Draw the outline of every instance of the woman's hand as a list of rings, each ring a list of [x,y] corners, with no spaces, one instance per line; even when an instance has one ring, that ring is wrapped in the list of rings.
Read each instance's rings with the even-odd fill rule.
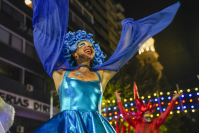
[[[171,99],[176,100],[184,93],[177,92],[179,93],[176,93],[176,91],[174,95],[173,93],[173,98]]]
[[[116,95],[117,101],[117,102],[121,102],[121,99],[120,94],[122,93],[118,93],[117,90],[113,93]]]

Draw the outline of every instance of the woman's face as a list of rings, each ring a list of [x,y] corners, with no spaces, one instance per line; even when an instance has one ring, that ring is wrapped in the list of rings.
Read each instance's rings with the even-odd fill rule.
[[[79,59],[82,58],[89,60],[92,60],[94,58],[95,52],[94,47],[90,42],[86,41],[82,41],[77,44],[77,49],[75,53],[75,57],[76,55]]]

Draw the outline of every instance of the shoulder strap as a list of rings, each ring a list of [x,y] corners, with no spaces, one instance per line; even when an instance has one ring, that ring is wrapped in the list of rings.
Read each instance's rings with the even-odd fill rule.
[[[94,71],[98,76],[100,82],[101,82],[101,78],[100,74],[96,71]]]
[[[70,71],[66,70],[68,71],[66,71],[64,76],[68,77]]]

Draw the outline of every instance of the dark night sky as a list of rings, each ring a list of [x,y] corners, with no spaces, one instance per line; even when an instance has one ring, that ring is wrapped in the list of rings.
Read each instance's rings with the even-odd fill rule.
[[[199,0],[180,0],[181,5],[174,19],[170,25],[165,29],[153,37],[155,39],[155,43],[154,43],[156,51],[159,55],[158,59],[164,68],[163,73],[166,75],[170,85],[174,86],[176,83],[180,83],[180,88],[198,87],[199,80],[198,82],[197,76],[199,73]],[[125,10],[125,14],[126,18],[134,18],[134,20],[137,20],[152,14],[161,10],[177,2],[176,0],[117,0],[121,3]]]

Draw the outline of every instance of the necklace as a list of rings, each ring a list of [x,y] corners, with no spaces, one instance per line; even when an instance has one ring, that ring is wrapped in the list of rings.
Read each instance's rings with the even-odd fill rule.
[[[74,72],[73,72],[75,75],[80,77],[83,78],[83,74],[85,76],[91,75],[95,75],[93,74],[95,73],[87,72],[86,68],[85,70],[81,72],[77,70]]]

